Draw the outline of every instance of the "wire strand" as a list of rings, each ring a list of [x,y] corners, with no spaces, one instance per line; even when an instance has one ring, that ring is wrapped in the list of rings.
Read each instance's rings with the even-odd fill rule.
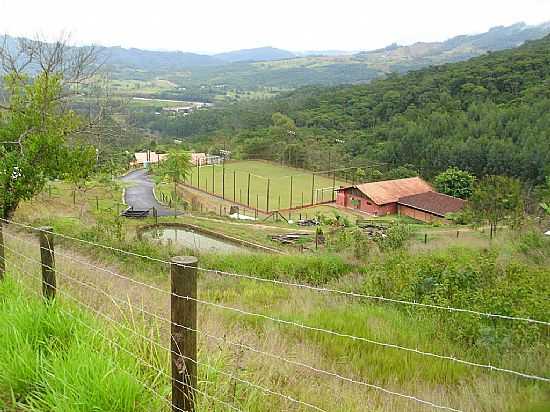
[[[139,379],[134,375],[129,372],[123,368],[117,368],[125,373],[152,393],[164,402],[170,407],[174,406],[173,407],[182,412],[187,412],[172,404],[163,396],[153,389],[147,384]],[[16,267],[18,272],[27,276],[35,280],[39,280],[39,278],[23,270],[18,266],[10,262],[9,265]],[[42,297],[39,292],[33,290],[27,285],[19,280],[18,279],[18,284],[22,286],[26,290],[40,298]],[[113,366],[116,367],[118,366],[110,359],[106,356],[103,357]],[[64,313],[74,318],[71,313],[60,308]],[[96,330],[91,330],[95,333],[99,332]],[[55,377],[54,373],[50,375]],[[90,328],[87,324],[86,327]]]
[[[61,290],[57,290],[63,295],[71,299],[76,303],[85,307],[95,313],[114,323],[119,327],[123,327],[137,335],[138,337],[143,338],[152,343],[154,343],[161,348],[169,351],[185,358],[186,357],[165,347],[149,338],[144,335],[139,334],[134,330],[123,325],[119,322],[100,312],[69,294]],[[165,372],[155,367],[132,352],[123,347],[97,330],[93,329],[85,323],[87,328],[101,336],[129,354],[149,367],[166,376],[173,381],[188,386],[185,382],[176,379],[172,377]],[[191,388],[191,389],[228,407],[239,412],[244,412],[239,409],[231,405],[196,388]],[[36,280],[37,278],[16,265],[11,263],[19,272],[28,276]],[[187,412],[170,403],[168,404],[183,412]],[[71,314],[61,308],[66,314]]]
[[[307,402],[302,401],[281,393],[262,386],[238,377],[236,376],[218,369],[206,363],[195,360],[166,348],[161,345],[160,347],[176,355],[184,358],[198,365],[202,365],[216,372],[224,375],[230,378],[260,390],[266,393],[277,396],[292,402],[303,405],[320,412],[326,412],[325,410]],[[99,314],[99,312],[88,305],[82,302],[63,291],[59,289],[57,290],[63,295],[71,298],[78,303]],[[67,277],[71,277],[57,270],[56,272]],[[117,322],[105,315],[102,316],[116,323]],[[142,338],[149,339],[142,335],[138,335]],[[85,286],[89,286],[82,282],[78,282]],[[29,259],[27,256],[21,255],[23,257]],[[7,249],[12,252],[12,249]],[[49,266],[43,265],[49,268]],[[23,270],[20,267],[19,270]],[[73,277],[72,279],[76,281]],[[102,291],[100,292],[107,293]]]
[[[550,382],[550,378],[499,367],[488,364],[484,364],[465,360],[452,356],[445,355],[424,351],[395,344],[381,342],[371,339],[339,332],[327,329],[303,324],[293,321],[278,318],[237,308],[186,296],[182,296],[174,293],[166,292],[181,299],[191,300],[204,305],[230,311],[244,315],[265,319],[270,321],[288,326],[293,326],[312,331],[363,342],[387,348],[395,349],[417,354],[417,355],[426,356],[459,363],[465,365],[509,374],[528,379]],[[15,253],[23,257],[27,257],[7,247],[5,247]],[[124,277],[128,280],[132,279]]]
[[[441,409],[460,412],[460,410],[444,406],[438,405],[432,402],[421,399],[414,396],[403,394],[376,385],[346,377],[336,373],[313,367],[304,363],[292,360],[242,344],[229,341],[200,330],[187,327],[174,322],[159,315],[138,307],[137,310],[147,315],[181,328],[203,335],[211,339],[238,347],[297,366],[308,369],[314,372],[334,377],[347,382],[361,385],[384,392],[384,393],[401,397],[433,407],[437,409]],[[132,308],[129,302],[108,294],[103,290],[81,281],[60,272],[62,275],[86,287],[90,288],[107,296],[108,297]],[[118,324],[115,320],[98,311],[86,304],[82,303],[87,308],[110,321]],[[159,345],[162,349],[170,351],[179,356],[178,354],[152,340],[146,336],[140,335],[141,337],[154,344]],[[119,325],[127,329],[131,330],[123,325]]]
[[[326,288],[303,284],[263,278],[251,275],[234,273],[214,269],[200,268],[196,268],[202,272],[206,272],[215,273],[219,275],[229,276],[284,286],[288,286],[320,292],[337,294],[349,297],[381,301],[391,303],[420,307],[467,314],[491,318],[517,321],[550,326],[550,321],[546,321],[523,317],[491,313],[462,308],[458,308],[397,299],[379,296],[339,290],[331,288]],[[64,238],[115,251],[121,253],[169,265],[173,265],[175,263],[145,255],[139,254],[121,249],[68,236],[61,233],[55,232],[43,231]],[[0,220],[33,230],[40,231],[40,229],[32,226],[0,218]],[[182,264],[176,264],[179,266],[188,267]],[[111,270],[110,274],[115,274]],[[78,263],[89,264],[83,262]]]

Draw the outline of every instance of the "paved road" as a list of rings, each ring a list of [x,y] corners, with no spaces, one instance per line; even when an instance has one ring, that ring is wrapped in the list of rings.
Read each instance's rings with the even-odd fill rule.
[[[147,173],[145,169],[139,169],[128,174],[121,178],[122,181],[131,184],[131,186],[126,188],[124,200],[127,205],[137,210],[148,210],[154,207],[156,208],[159,216],[173,216],[174,212],[173,209],[169,209],[160,204],[155,198],[153,190],[154,184],[150,177]]]

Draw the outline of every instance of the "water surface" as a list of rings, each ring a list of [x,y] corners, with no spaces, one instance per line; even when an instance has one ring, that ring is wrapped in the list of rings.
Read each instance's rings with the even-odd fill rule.
[[[183,247],[201,252],[208,252],[241,253],[246,252],[246,249],[229,242],[204,235],[188,229],[178,228],[158,228],[147,231],[143,234],[144,238],[156,241],[164,245],[175,244]]]

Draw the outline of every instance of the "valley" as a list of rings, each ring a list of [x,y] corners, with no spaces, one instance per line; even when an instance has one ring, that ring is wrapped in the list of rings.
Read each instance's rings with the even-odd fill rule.
[[[550,70],[550,25],[518,23],[442,40],[418,41],[367,51],[349,51],[327,44],[325,52],[294,52],[269,46],[206,54],[167,50],[160,42],[156,50],[78,44],[7,37],[0,50],[0,410],[7,412],[260,412],[283,411],[357,412],[362,411],[544,412],[550,404]],[[211,4],[196,16],[189,12],[199,4],[174,5],[160,22],[175,33],[196,33],[192,50],[188,35],[175,39],[193,51],[214,32],[216,46],[237,33],[245,11],[236,3],[221,23]],[[256,13],[256,20],[247,20],[246,36],[263,42],[258,21],[268,30],[273,21],[251,6],[245,12]],[[123,24],[135,38],[141,9],[134,3],[131,22]],[[276,24],[298,41],[290,26],[299,6]],[[300,18],[304,33],[316,24],[309,11]],[[147,28],[147,37],[158,40],[163,27]],[[331,35],[337,37],[336,15],[331,17]],[[365,37],[375,30],[365,23]],[[395,30],[396,16],[386,23]],[[111,15],[101,17],[109,28]],[[201,30],[190,30],[200,20]]]

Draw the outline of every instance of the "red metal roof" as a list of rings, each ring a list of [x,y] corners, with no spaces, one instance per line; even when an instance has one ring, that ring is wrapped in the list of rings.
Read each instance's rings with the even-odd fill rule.
[[[428,192],[419,194],[403,197],[398,200],[399,204],[427,212],[438,216],[445,217],[446,214],[456,212],[460,210],[464,207],[465,201],[461,199],[436,192]]]
[[[425,181],[419,177],[411,177],[413,178],[408,178],[375,182],[361,184],[356,186],[355,187],[378,205],[382,205],[396,202],[403,197],[433,191],[433,188]]]

